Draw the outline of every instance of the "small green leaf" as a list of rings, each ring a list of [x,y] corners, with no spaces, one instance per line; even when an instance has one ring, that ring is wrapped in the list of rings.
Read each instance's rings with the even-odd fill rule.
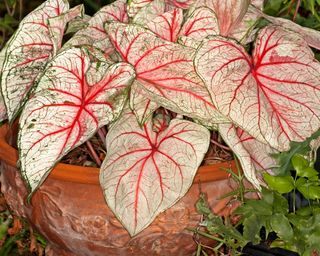
[[[277,191],[282,194],[283,193],[287,193],[293,190],[294,188],[294,181],[292,177],[290,176],[273,176],[267,173],[264,173],[263,176],[269,187],[274,190]]]
[[[320,199],[320,186],[315,184],[314,182],[307,182],[298,186],[297,187],[297,188],[302,194],[306,199]]]
[[[276,214],[271,217],[270,222],[272,229],[276,232],[279,237],[285,241],[290,241],[293,237],[293,230],[288,219],[285,215],[281,214]]]
[[[280,194],[276,192],[274,192],[274,196],[273,211],[275,213],[280,213],[284,214],[288,213],[289,209],[289,207],[288,200],[285,198]]]
[[[262,223],[263,223],[262,219],[258,216],[254,214],[254,215],[251,216],[245,219],[242,224],[244,225],[243,235],[246,240],[250,241],[254,244],[258,244],[260,241],[260,231],[263,225]]]
[[[302,177],[306,177],[310,178],[313,177],[317,177],[318,173],[315,169],[310,166],[309,161],[299,154],[296,154],[292,157],[291,162],[292,164],[297,173],[298,176]]]

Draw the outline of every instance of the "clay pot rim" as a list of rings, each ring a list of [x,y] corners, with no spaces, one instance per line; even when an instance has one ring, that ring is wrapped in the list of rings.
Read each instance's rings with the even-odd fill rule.
[[[58,180],[68,181],[77,183],[99,185],[100,187],[99,178],[99,168],[91,167],[86,167],[67,164],[62,163],[58,163],[52,170],[47,178]],[[236,164],[234,160],[231,161],[223,162],[212,165],[204,166],[200,166],[194,180],[195,183],[215,181],[229,178],[229,173],[224,170],[229,169],[236,173],[237,169]],[[10,126],[6,123],[0,127],[0,160],[11,166],[16,167],[18,160],[18,150],[11,146],[7,141],[7,137],[10,130]]]

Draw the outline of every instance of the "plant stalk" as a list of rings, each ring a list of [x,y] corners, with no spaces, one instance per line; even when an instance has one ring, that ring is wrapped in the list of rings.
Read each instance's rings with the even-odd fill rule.
[[[101,161],[99,157],[93,147],[91,142],[89,141],[87,141],[86,144],[87,147],[91,156],[97,165],[98,166],[100,167],[101,165]]]

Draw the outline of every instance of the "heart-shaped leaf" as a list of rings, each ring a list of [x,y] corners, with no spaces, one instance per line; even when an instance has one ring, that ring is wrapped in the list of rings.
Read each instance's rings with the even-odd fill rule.
[[[195,60],[195,64],[198,74],[202,77],[211,93],[214,104],[222,113],[232,119],[235,123],[254,137],[263,142],[268,142],[272,147],[282,151],[288,150],[290,146],[290,141],[303,141],[319,129],[320,125],[320,71],[320,64],[314,58],[312,51],[301,37],[294,33],[275,26],[269,26],[260,31],[253,54],[253,59],[245,52],[244,48],[233,41],[220,37],[213,37],[204,41],[198,50]]]
[[[137,75],[136,79],[143,88],[150,98],[162,106],[175,112],[200,120],[204,120],[208,123],[228,122],[225,117],[218,112],[212,102],[206,87],[195,72],[193,62],[194,50],[181,45],[162,40],[148,30],[136,25],[126,25],[118,23],[110,23],[107,27],[111,41],[124,61],[129,63],[134,66]]]
[[[209,35],[218,35],[219,33],[219,28],[217,19],[215,14],[211,9],[204,7],[200,7],[195,10],[186,20],[181,29],[180,36],[184,36],[182,37],[187,41],[189,37],[200,42],[206,37]]]
[[[153,20],[147,24],[147,27],[159,37],[165,40],[173,42],[176,42],[180,31],[183,19],[183,14],[181,9],[174,9],[172,10],[164,13],[158,16]]]
[[[152,122],[150,119],[141,129],[137,122],[134,114],[130,112],[126,112],[112,127],[109,131],[107,137],[107,143],[108,152],[105,160],[101,168],[100,181],[103,188],[108,205],[112,210],[131,235],[135,235],[144,229],[154,220],[157,215],[170,207],[180,199],[187,191],[191,185],[196,172],[208,148],[210,137],[209,131],[203,127],[194,123],[188,121],[176,119],[172,120],[168,128],[164,130],[160,128],[158,134],[152,130]]]
[[[132,85],[130,91],[130,107],[136,116],[137,120],[140,125],[144,124],[145,122],[153,113],[159,106],[157,103],[149,99],[146,94],[143,88],[139,83],[139,82],[135,81]]]
[[[59,160],[67,153],[90,138],[98,129],[118,116],[122,109],[127,96],[126,92],[134,77],[134,72],[131,66],[125,63],[118,63],[109,67],[103,63],[91,63],[89,53],[84,49],[72,48],[61,53],[49,64],[40,80],[35,94],[26,105],[20,119],[20,130],[18,142],[20,157],[21,171],[33,191],[41,184],[55,164]],[[94,77],[89,73],[94,71]]]
[[[125,23],[129,22],[128,21],[128,16],[126,12],[126,0],[118,0],[113,3],[106,6],[100,9],[89,21],[88,27],[79,31],[65,44],[64,49],[74,46],[82,46],[84,45],[93,46],[103,51],[106,56],[112,52],[113,52],[113,48],[109,40],[106,32],[104,28],[104,23],[112,21],[117,21]]]
[[[6,56],[2,71],[1,82],[1,86],[2,92],[6,106],[9,120],[11,121],[15,118],[19,111],[23,100],[26,98],[27,93],[33,84],[38,74],[42,72],[47,60],[53,56],[53,43],[49,33],[48,20],[50,18],[58,16],[67,11],[69,7],[68,3],[64,0],[48,0],[24,18],[21,22],[18,29],[8,42],[7,45]],[[60,35],[62,38],[63,34]]]

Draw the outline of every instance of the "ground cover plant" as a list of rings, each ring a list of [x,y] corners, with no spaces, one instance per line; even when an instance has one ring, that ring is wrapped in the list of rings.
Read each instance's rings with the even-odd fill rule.
[[[319,33],[296,25],[287,27],[287,22],[266,16],[270,23],[262,27],[260,23],[262,2],[254,1],[251,6],[248,1],[173,1],[160,1],[119,0],[101,9],[91,18],[84,14],[83,6],[69,7],[68,2],[61,0],[48,0],[22,20],[17,30],[0,53],[1,87],[2,97],[0,107],[1,120],[13,122],[19,117],[19,130],[18,141],[20,170],[32,193],[40,186],[54,166],[69,152],[87,141],[96,133],[105,141],[107,153],[100,168],[100,182],[108,205],[131,235],[136,235],[150,224],[158,214],[173,205],[187,192],[208,148],[212,130],[217,131],[238,158],[246,177],[257,189],[261,189],[262,173],[272,171],[276,161],[269,154],[287,151],[292,141],[303,141],[319,130],[319,106],[320,66],[309,46],[319,49]],[[104,128],[107,124],[108,128],[107,136]]]

